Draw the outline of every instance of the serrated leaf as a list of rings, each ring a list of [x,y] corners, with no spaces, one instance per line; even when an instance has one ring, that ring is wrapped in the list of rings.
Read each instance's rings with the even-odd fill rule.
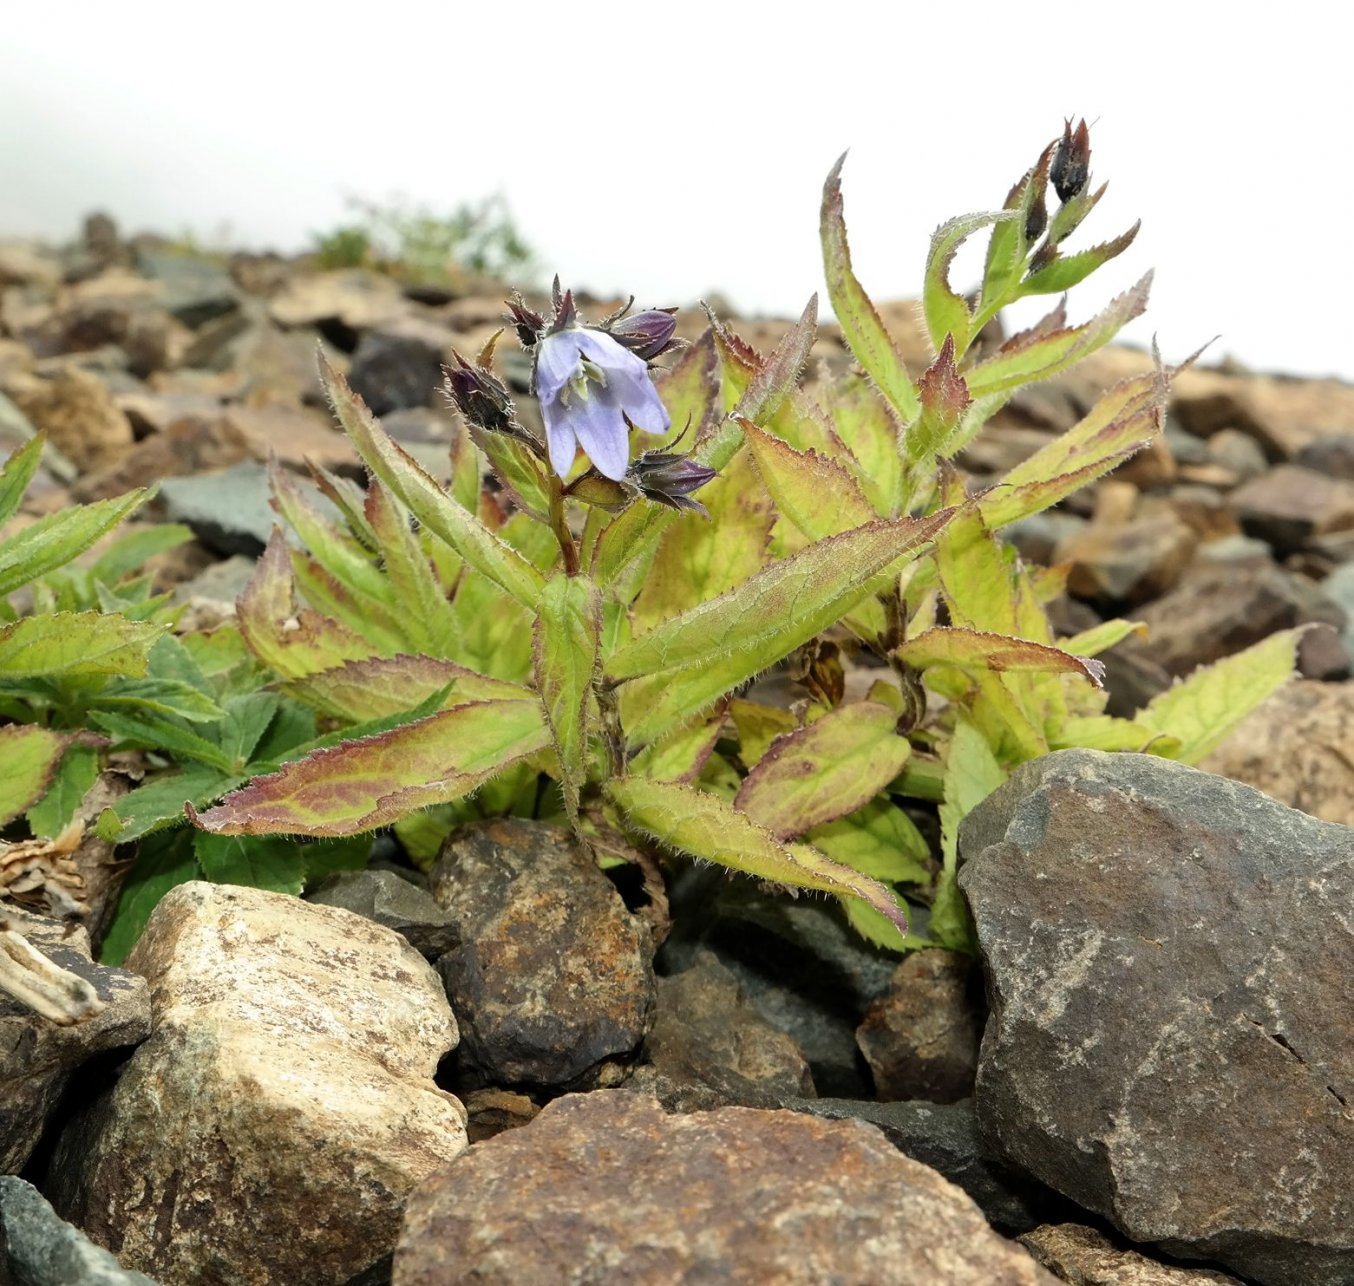
[[[826,391],[830,404],[830,419],[855,464],[853,475],[879,517],[891,517],[905,511],[900,443],[902,435],[901,421],[870,380],[849,372],[831,384]]]
[[[489,699],[528,698],[531,694],[524,686],[480,674],[453,662],[422,655],[399,655],[388,658],[372,658],[347,662],[340,666],[285,683],[282,690],[324,713],[354,722],[382,718],[408,710],[451,685],[450,703],[459,704]]]
[[[278,772],[258,778],[194,820],[201,828],[216,834],[258,834],[279,833],[339,836],[370,830],[417,808],[462,797],[511,764],[546,747],[550,740],[539,701],[492,701],[457,707],[365,739],[347,742],[284,765]]]
[[[1125,324],[1145,310],[1152,279],[1150,271],[1131,288],[1111,301],[1095,318],[1081,326],[1041,335],[1018,347],[1006,345],[994,355],[969,369],[966,378],[970,392],[977,400],[992,394],[1014,390],[1035,381],[1046,379],[1068,368],[1109,342]]]
[[[243,765],[247,764],[281,706],[282,698],[277,694],[269,692],[254,692],[231,697],[225,703],[225,715],[216,733],[221,746],[233,764]]]
[[[189,683],[175,679],[149,677],[142,679],[122,679],[109,684],[90,699],[90,708],[97,709],[151,712],[178,717],[193,722],[209,722],[220,718],[224,711],[205,691]]]
[[[41,463],[44,441],[42,435],[32,439],[11,454],[0,471],[0,527],[7,523],[17,510]]]
[[[526,682],[530,675],[533,614],[512,599],[505,596],[497,586],[483,577],[469,576],[460,583],[453,604],[457,625],[457,660],[488,676],[516,683]]]
[[[211,767],[226,775],[243,767],[217,743],[168,718],[149,711],[138,714],[109,710],[97,710],[89,715],[91,723],[104,732],[117,743],[128,743],[182,758],[188,758]]]
[[[142,488],[116,498],[72,507],[44,516],[0,543],[0,598],[21,586],[69,563],[151,498],[154,489]]]
[[[1012,188],[1003,208],[1017,213],[1018,217],[1002,221],[993,226],[986,255],[981,292],[981,306],[976,320],[979,328],[1013,297],[1013,289],[1025,265],[1031,241],[1026,234],[1035,205],[1045,209],[1049,165],[1057,141],[1046,146],[1035,165]]]
[[[143,677],[147,672],[149,649],[166,632],[163,625],[129,621],[122,617],[95,612],[74,612],[27,617],[0,627],[0,677],[30,677],[56,674],[68,679],[103,676]]]
[[[901,419],[911,423],[920,409],[915,390],[903,360],[870,300],[853,272],[846,232],[839,175],[845,159],[844,153],[831,171],[824,186],[820,218],[820,227],[825,273],[830,301],[845,338],[854,356]]]
[[[0,728],[0,761],[5,769],[0,774],[0,825],[6,824],[35,804],[47,790],[69,742],[69,737],[36,725],[11,725]]]
[[[299,896],[304,885],[305,869],[301,846],[295,838],[280,836],[220,836],[196,831],[194,838],[194,852],[204,877],[217,884],[239,885]]]
[[[908,429],[903,438],[903,449],[908,467],[915,473],[932,469],[936,455],[953,455],[949,445],[972,402],[966,383],[955,366],[955,347],[953,338],[947,335],[935,360],[922,377],[918,387],[921,410],[916,422]]]
[[[612,656],[606,666],[610,679],[621,680],[699,665],[713,658],[750,652],[748,677],[779,659],[834,621],[865,594],[875,576],[931,541],[951,517],[948,510],[924,518],[875,521],[824,540],[787,559],[779,561],[714,600],[699,605],[641,635]]]
[[[561,780],[570,817],[577,817],[579,792],[586,778],[590,704],[593,682],[599,669],[599,644],[602,619],[601,597],[596,587],[587,577],[558,575],[547,582],[539,601],[533,648],[535,680],[561,769]]]
[[[631,774],[645,776],[661,781],[693,782],[698,778],[713,752],[722,730],[724,719],[722,713],[706,722],[695,724],[677,731],[647,747],[630,762]]]
[[[1118,256],[1132,244],[1141,226],[1139,221],[1117,238],[1071,255],[1060,255],[1053,262],[1026,277],[1021,285],[1020,294],[1024,296],[1065,292],[1078,284],[1105,263]]]
[[[518,508],[543,523],[547,522],[550,503],[548,485],[539,460],[534,451],[524,442],[505,433],[483,430],[473,425],[468,428],[472,439],[484,455],[501,486]]]
[[[1102,664],[1049,645],[1007,635],[962,627],[937,627],[923,632],[897,646],[895,653],[901,660],[919,670],[934,665],[946,665],[968,670],[994,672],[1070,673],[1080,675],[1099,687],[1105,670]]]
[[[866,941],[877,948],[901,953],[929,948],[938,944],[929,938],[912,933],[902,934],[895,923],[872,906],[857,899],[842,899],[842,904],[849,924]],[[902,899],[895,894],[900,909],[907,910]]]
[[[879,516],[848,472],[836,460],[813,451],[798,452],[781,440],[759,429],[749,421],[739,419],[748,450],[778,510],[808,539],[817,540],[870,522]]]
[[[939,351],[948,335],[961,356],[966,352],[976,332],[967,302],[949,284],[949,270],[958,249],[966,239],[981,228],[1015,220],[1019,217],[1016,212],[1004,210],[966,215],[948,221],[933,232],[924,278],[923,310],[933,347]]]
[[[739,757],[744,767],[750,769],[759,761],[776,738],[795,730],[799,725],[794,715],[782,708],[736,697],[729,704],[729,712],[737,731],[739,743]]]
[[[281,531],[275,528],[248,584],[237,600],[237,621],[239,632],[255,656],[284,678],[297,678],[340,665],[346,661],[370,658],[379,649],[353,631],[309,608],[298,608],[290,556]]]
[[[669,414],[671,426],[667,439],[669,443],[686,433],[688,442],[697,441],[712,428],[716,419],[723,416],[719,396],[718,366],[712,330],[706,330],[697,342],[682,352],[676,363],[666,372],[658,375],[655,382],[660,398]]]
[[[1135,716],[1134,722],[1149,731],[1178,739],[1180,745],[1168,756],[1195,765],[1222,742],[1230,732],[1294,675],[1297,645],[1303,631],[1298,629],[1278,632],[1244,650],[1198,670],[1160,694]]]
[[[221,772],[205,765],[194,764],[174,773],[165,774],[147,781],[120,799],[102,814],[95,830],[100,838],[112,843],[125,843],[185,819],[185,804],[200,807],[218,798],[241,783],[244,777]]]
[[[781,840],[792,837],[861,809],[901,771],[911,751],[907,741],[896,734],[897,716],[893,708],[867,700],[839,706],[815,722],[776,739],[743,781],[734,805]]]
[[[66,751],[44,794],[27,812],[27,820],[33,835],[44,838],[55,838],[69,824],[82,801],[99,776],[99,753],[94,747],[72,744]]]
[[[320,356],[321,379],[336,414],[366,465],[398,496],[421,523],[448,544],[466,562],[529,609],[533,607],[545,580],[528,561],[487,529],[472,512],[446,493],[424,469],[387,436],[344,379]]]
[[[179,547],[194,538],[190,527],[176,523],[162,523],[119,536],[90,567],[92,577],[110,586],[142,567],[151,558]]]
[[[931,850],[907,813],[883,796],[873,799],[862,807],[833,821],[814,827],[804,838],[834,860],[872,878],[888,883],[928,883],[931,877]]]
[[[156,905],[171,888],[201,876],[193,850],[193,835],[184,829],[167,835],[154,837],[142,845],[135,864],[122,887],[114,913],[100,951],[100,963],[114,966],[121,965],[138,940]]]
[[[878,908],[906,932],[906,918],[889,891],[876,882],[834,862],[810,846],[785,844],[725,801],[689,786],[628,776],[608,783],[607,792],[622,812],[627,825],[675,849],[763,879],[798,887],[861,898]]]

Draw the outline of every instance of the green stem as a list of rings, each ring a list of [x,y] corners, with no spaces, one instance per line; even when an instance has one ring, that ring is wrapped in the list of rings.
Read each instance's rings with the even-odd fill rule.
[[[561,548],[566,576],[574,577],[579,573],[579,561],[577,548],[565,518],[563,481],[551,471],[549,478],[549,523]]]

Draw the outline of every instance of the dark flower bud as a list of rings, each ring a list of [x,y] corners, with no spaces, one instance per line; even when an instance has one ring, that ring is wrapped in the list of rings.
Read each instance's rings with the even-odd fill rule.
[[[616,341],[645,361],[650,361],[674,346],[674,334],[676,326],[675,309],[665,310],[648,310],[617,320],[610,328],[610,333]]]
[[[486,430],[500,432],[515,432],[514,407],[506,386],[488,370],[469,363],[453,350],[452,356],[457,365],[445,368],[445,387],[449,397],[468,422]]]
[[[571,290],[567,290],[560,294],[558,276],[554,282],[555,313],[550,326],[552,333],[571,327],[579,323],[576,305]]]
[[[534,346],[545,332],[547,325],[543,316],[527,306],[520,293],[515,293],[507,302],[509,313],[507,319],[513,326],[520,343],[525,349]]]
[[[709,517],[704,506],[690,498],[690,494],[716,477],[716,471],[695,461],[688,456],[667,452],[650,451],[641,455],[631,468],[629,478],[646,498],[679,510],[690,509]]]
[[[1044,197],[1044,193],[1041,189],[1032,201],[1026,216],[1024,231],[1025,239],[1030,242],[1037,240],[1047,227],[1048,220],[1047,207]]]
[[[1050,175],[1060,202],[1066,203],[1081,192],[1085,187],[1089,177],[1090,154],[1089,129],[1083,118],[1074,131],[1069,120],[1065,121],[1064,133],[1053,158]]]

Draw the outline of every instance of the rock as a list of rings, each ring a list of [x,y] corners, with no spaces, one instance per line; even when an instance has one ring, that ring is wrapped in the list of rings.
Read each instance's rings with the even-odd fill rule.
[[[1354,827],[1354,763],[1349,752],[1354,743],[1354,681],[1331,683],[1300,680],[1288,684],[1245,719],[1201,765],[1206,770],[1250,785],[1284,804],[1326,821]]]
[[[1135,605],[1165,593],[1179,580],[1199,542],[1192,528],[1169,509],[1160,509],[1123,522],[1094,522],[1060,542],[1055,552],[1055,561],[1071,563],[1068,579],[1069,590],[1078,596],[1107,603]]]
[[[1347,652],[1354,657],[1354,563],[1347,563],[1335,569],[1321,584],[1321,591],[1346,615],[1346,624],[1341,636],[1341,640]]]
[[[1238,652],[1279,630],[1316,620],[1343,626],[1343,614],[1316,587],[1265,560],[1233,561],[1214,559],[1197,562],[1170,593],[1135,610],[1134,617],[1148,626],[1148,635],[1143,645],[1144,652],[1171,674],[1183,677],[1198,666]]]
[[[940,949],[910,953],[897,968],[887,993],[872,1003],[856,1033],[856,1041],[873,1073],[877,1097],[882,1100],[925,1100],[947,1104],[972,1095],[984,1018],[980,976],[971,957]]]
[[[1234,429],[1224,428],[1213,434],[1208,440],[1206,446],[1208,459],[1234,475],[1238,482],[1247,482],[1263,474],[1268,469],[1268,463],[1264,450],[1253,437]]]
[[[1231,502],[1216,487],[1194,483],[1182,483],[1171,488],[1164,502],[1173,514],[1191,529],[1201,544],[1227,538],[1239,534],[1241,530]],[[1150,502],[1154,504],[1163,503],[1158,497],[1151,497]]]
[[[313,906],[286,895],[195,881],[177,886],[162,899],[127,963],[151,982],[155,1031],[121,1070],[113,1087],[72,1119],[58,1140],[49,1174],[49,1194],[56,1209],[127,1263],[175,1286],[208,1281],[342,1283],[391,1251],[408,1191],[466,1147],[464,1109],[431,1081],[440,1057],[456,1043],[456,1026],[432,969],[397,934],[336,908]]]
[[[227,433],[239,435],[256,459],[266,460],[273,455],[286,464],[302,470],[308,461],[351,477],[365,479],[356,452],[348,438],[335,425],[329,412],[275,403],[268,403],[256,407],[234,406],[225,409],[224,418]]]
[[[194,330],[240,308],[239,296],[227,270],[219,264],[203,256],[172,251],[147,249],[136,253],[136,266],[142,276],[160,284],[159,302],[177,320]]]
[[[434,960],[456,946],[453,919],[429,893],[390,871],[369,869],[336,873],[306,895],[306,900],[317,904],[340,907],[394,930],[427,959]]]
[[[437,962],[463,1034],[457,1063],[472,1078],[499,1085],[571,1086],[592,1083],[609,1074],[606,1065],[631,1058],[650,1028],[654,1006],[653,947],[647,926],[627,910],[618,892],[587,853],[560,831],[511,818],[461,830],[448,839],[430,875],[430,893],[449,913],[458,944]]]
[[[1247,533],[1265,540],[1281,555],[1297,551],[1305,546],[1315,537],[1354,529],[1354,482],[1294,465],[1279,465],[1232,493],[1231,500]]]
[[[911,1158],[937,1171],[968,1194],[994,1228],[1006,1235],[1015,1235],[1054,1219],[1069,1217],[1078,1209],[1058,1193],[1010,1168],[982,1139],[971,1099],[945,1105],[916,1101],[883,1102],[822,1098],[801,1100],[785,1099],[780,1106],[830,1120],[859,1120],[879,1128],[894,1146]]]
[[[274,525],[281,525],[281,520],[269,504],[270,491],[267,466],[254,461],[247,461],[228,468],[188,477],[172,477],[165,480],[159,492],[167,521],[184,523],[192,529],[197,539],[224,556],[240,554],[254,559],[264,549]]]
[[[1297,668],[1302,677],[1327,682],[1333,682],[1351,677],[1352,654],[1342,641],[1340,631],[1331,625],[1322,623],[1312,626],[1303,633],[1298,642]]]
[[[399,288],[389,277],[364,269],[295,276],[270,300],[269,311],[274,322],[285,328],[308,327],[320,329],[330,340],[346,351],[351,352],[361,331],[392,321],[406,312],[408,306],[402,298]]]
[[[58,1026],[0,991],[0,1174],[18,1173],[25,1165],[74,1070],[104,1051],[134,1045],[146,1038],[151,1026],[150,1003],[145,980],[126,970],[97,965],[92,961],[89,938],[83,927],[75,929],[59,920],[29,914],[5,902],[0,918],[60,968],[74,973],[91,984],[106,1007],[89,1019],[69,1026]]]
[[[563,1097],[547,1106],[531,1124],[478,1145],[421,1187],[411,1201],[392,1270],[395,1286],[466,1283],[576,1283],[624,1280],[637,1286],[685,1282],[866,1284],[943,1283],[948,1286],[1009,1286],[1053,1282],[1019,1249],[990,1230],[969,1198],[940,1176],[896,1151],[875,1129],[858,1122],[816,1120],[802,1115],[741,1108],[667,1117],[653,1100],[623,1091]]]
[[[657,1004],[654,1023],[645,1044],[646,1057],[659,1074],[679,1084],[705,1085],[722,1093],[725,1105],[759,1103],[762,1099],[779,1095],[811,1096],[815,1093],[811,1072],[801,1052],[789,1037],[774,1029],[750,1006],[735,976],[707,949],[697,953],[694,964],[681,974],[657,979]]]
[[[710,949],[736,978],[749,1002],[773,1028],[789,1036],[807,1059],[818,1092],[862,1099],[872,1093],[869,1074],[855,1042],[855,1031],[871,1002],[885,993],[898,962],[897,955],[870,947],[846,922],[835,905],[819,901],[768,896],[751,881],[732,878],[713,868],[689,867],[671,882],[673,929],[659,956],[659,968],[666,975],[688,969],[702,947]]]
[[[84,501],[113,497],[131,489],[168,479],[225,469],[250,459],[253,454],[250,443],[218,418],[187,415],[172,422],[162,431],[145,438],[104,468],[86,475],[73,488],[74,498]]]
[[[60,285],[63,276],[60,261],[56,256],[39,245],[13,241],[0,244],[0,290],[12,286],[35,286],[51,290]]]
[[[1354,429],[1344,432],[1322,437],[1310,443],[1296,454],[1293,463],[1331,478],[1354,481]]]
[[[235,601],[248,583],[256,568],[256,560],[243,555],[233,555],[227,559],[213,563],[195,576],[176,585],[173,591],[174,603],[194,605],[199,613],[215,608],[218,619],[223,621],[233,616],[235,611]]]
[[[1280,377],[1231,374],[1217,371],[1193,369],[1178,373],[1172,383],[1171,414],[1185,429],[1207,438],[1220,429],[1233,428],[1257,440],[1271,460],[1291,459],[1312,443],[1324,437],[1348,433],[1354,425],[1354,387],[1336,380],[1297,380]]]
[[[1055,551],[1060,542],[1070,538],[1087,527],[1086,519],[1059,509],[1041,511],[1020,520],[1001,530],[1002,537],[1014,546],[1026,562],[1047,567],[1053,563]]]
[[[1019,1241],[1037,1261],[1071,1286],[1243,1286],[1236,1277],[1210,1269],[1187,1268],[1165,1264],[1133,1250],[1117,1246],[1101,1232],[1083,1225],[1069,1223],[1042,1227],[1020,1237]]]
[[[1009,1160],[1108,1220],[1134,1241],[1158,1243],[1168,1254],[1213,1260],[1264,1285],[1334,1286],[1354,1280],[1354,1047],[1347,993],[1354,955],[1347,919],[1354,890],[1354,830],[1313,819],[1240,784],[1152,756],[1068,750],[1025,764],[963,822],[959,881],[973,913],[992,1008],[978,1072],[977,1103],[981,1127]]]
[[[999,476],[1003,475],[1049,444],[1051,439],[1047,432],[1027,427],[997,423],[986,426],[983,432],[963,449],[958,458],[959,465],[968,472]]]
[[[533,1120],[540,1110],[529,1096],[493,1086],[471,1091],[463,1099],[467,1114],[467,1133],[470,1144],[481,1142],[507,1130],[521,1127]]]
[[[437,327],[406,322],[402,326],[369,330],[363,333],[353,354],[348,378],[351,388],[364,400],[375,415],[383,416],[392,411],[433,405],[443,381],[443,363],[447,361],[451,335]]]
[[[156,1286],[156,1282],[139,1272],[123,1269],[109,1252],[92,1244],[79,1230],[61,1220],[34,1186],[10,1174],[0,1174],[0,1280],[13,1286]]]
[[[115,462],[134,443],[131,426],[105,385],[97,376],[70,365],[46,381],[27,375],[12,379],[6,390],[15,403],[38,430],[46,432],[53,445],[81,471],[96,471]]]
[[[1112,476],[1116,481],[1127,482],[1144,491],[1165,486],[1175,481],[1179,473],[1179,465],[1170,444],[1162,435],[1149,440],[1146,446],[1115,469]]]

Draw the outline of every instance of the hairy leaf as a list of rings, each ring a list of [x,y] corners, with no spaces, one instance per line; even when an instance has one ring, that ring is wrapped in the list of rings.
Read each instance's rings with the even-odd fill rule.
[[[708,721],[681,729],[647,747],[631,761],[630,770],[634,775],[646,776],[659,781],[695,782],[708,761],[721,734],[724,719],[721,713]]]
[[[851,351],[899,417],[905,422],[914,421],[919,411],[917,396],[904,362],[870,300],[853,272],[844,219],[840,175],[845,158],[844,153],[831,171],[824,185],[820,224],[825,274],[832,307]]]
[[[776,739],[745,778],[734,805],[779,838],[791,838],[862,808],[900,772],[911,752],[907,740],[896,734],[897,713],[886,705],[865,701],[839,706],[815,722]]]
[[[939,351],[948,336],[961,357],[966,352],[976,332],[968,304],[949,284],[949,270],[958,249],[966,239],[981,228],[1015,220],[1018,216],[1014,210],[971,214],[950,220],[938,228],[933,235],[924,277],[923,310],[932,344]]]
[[[853,373],[849,373],[834,382],[827,390],[832,421],[849,454],[853,475],[879,517],[893,517],[904,511],[904,504],[901,448],[902,425],[895,412],[870,380]]]
[[[834,860],[875,879],[890,883],[928,883],[931,877],[931,853],[927,842],[904,811],[885,797],[877,796],[862,807],[839,819],[814,827],[804,838]]]
[[[539,701],[490,701],[456,707],[377,735],[315,752],[249,784],[194,820],[202,829],[218,834],[258,834],[279,833],[338,836],[370,830],[416,808],[465,796],[509,765],[548,746],[549,738]]]
[[[58,675],[68,678],[104,676],[145,676],[150,648],[166,631],[163,625],[130,621],[118,616],[94,612],[78,612],[27,617],[0,627],[0,677],[24,677]]]
[[[877,514],[852,477],[836,460],[815,451],[799,452],[779,439],[759,429],[749,421],[739,419],[749,451],[777,508],[807,539],[816,540],[869,523]]]
[[[69,741],[70,737],[35,725],[12,725],[0,728],[0,761],[5,767],[0,776],[0,825],[5,825],[38,801],[48,789]]]
[[[66,565],[148,500],[154,493],[152,489],[143,488],[115,498],[69,508],[44,516],[0,543],[0,597],[41,576]],[[11,479],[19,480],[28,464],[28,457],[23,457],[18,471]]]
[[[534,635],[534,677],[558,757],[566,804],[571,818],[577,817],[579,792],[586,779],[590,699],[599,664],[599,643],[602,615],[600,595],[595,585],[585,577],[559,574],[547,582],[540,599]]]
[[[886,914],[906,933],[906,917],[889,891],[878,883],[834,861],[807,845],[787,845],[723,800],[687,785],[628,776],[608,783],[608,792],[623,814],[627,825],[675,849],[763,879],[798,887],[861,898]]]
[[[360,399],[349,388],[345,380],[321,357],[321,380],[340,421],[365,463],[407,506],[421,523],[443,540],[472,567],[504,589],[527,608],[533,607],[545,580],[529,562],[491,532],[469,511],[454,499],[382,430]]]
[[[934,665],[947,665],[975,671],[1069,673],[1078,674],[1099,686],[1105,670],[1102,664],[1046,644],[1001,634],[961,627],[937,627],[918,634],[895,649],[896,656],[919,670]]]
[[[931,469],[936,456],[954,454],[948,446],[972,401],[966,384],[955,364],[955,347],[953,337],[947,335],[935,360],[922,377],[918,387],[921,411],[916,423],[904,434],[903,449],[908,465],[914,471]]]
[[[484,455],[498,480],[517,507],[542,522],[548,522],[549,498],[548,485],[539,460],[528,444],[505,433],[482,430],[476,426],[470,426],[471,439]]]
[[[1026,277],[1019,290],[1022,296],[1065,292],[1078,284],[1105,263],[1118,256],[1132,244],[1141,226],[1139,221],[1117,238],[1071,255],[1060,255],[1048,265]]]
[[[0,470],[0,527],[7,523],[17,510],[40,465],[45,440],[39,435],[13,452]]]
[[[152,778],[118,800],[100,816],[96,831],[100,838],[113,843],[125,843],[182,821],[185,815],[185,805],[202,806],[220,797],[240,784],[244,777],[222,772],[202,764],[192,764],[179,771]]]

